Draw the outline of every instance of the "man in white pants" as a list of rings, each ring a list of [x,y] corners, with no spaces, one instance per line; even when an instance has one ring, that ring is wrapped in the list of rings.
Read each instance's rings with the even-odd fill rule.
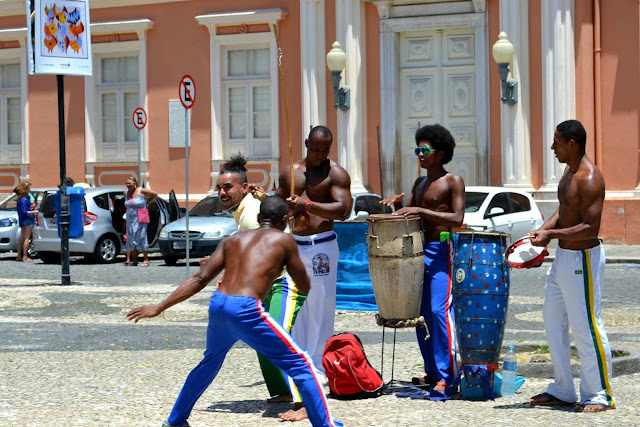
[[[546,281],[543,314],[550,352],[554,368],[555,382],[549,385],[546,392],[532,397],[530,402],[535,405],[573,405],[577,399],[570,367],[571,358],[569,328],[573,333],[581,364],[580,401],[574,405],[576,412],[599,412],[616,407],[611,388],[612,368],[612,357],[601,314],[602,285],[605,267],[605,253],[598,236],[605,193],[604,176],[585,154],[586,133],[581,123],[575,120],[569,120],[557,125],[552,147],[559,161],[568,164],[558,186],[559,208],[541,228],[531,233],[535,238],[532,244],[545,247],[551,239],[559,238],[559,247]]]
[[[323,126],[315,126],[305,141],[307,156],[293,164],[294,184],[294,194],[290,194],[290,171],[287,167],[280,174],[276,195],[288,201],[292,214],[297,218],[294,228],[294,238],[298,244],[299,252],[311,281],[311,290],[305,303],[300,310],[292,330],[292,335],[302,348],[307,350],[317,370],[323,373],[322,356],[326,342],[333,334],[335,314],[338,255],[337,235],[334,231],[333,220],[345,220],[351,211],[352,197],[350,190],[350,178],[346,170],[328,157],[333,138],[331,131]],[[306,411],[294,395],[295,408],[279,416],[288,421],[295,421],[307,418]]]

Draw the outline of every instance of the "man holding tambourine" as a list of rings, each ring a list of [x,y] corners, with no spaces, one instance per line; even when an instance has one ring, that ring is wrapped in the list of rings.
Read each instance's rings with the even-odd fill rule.
[[[551,239],[559,239],[559,244],[554,261],[547,276],[543,314],[546,332],[556,380],[548,386],[547,391],[530,398],[533,405],[574,405],[576,412],[599,412],[616,407],[611,388],[612,368],[612,357],[601,315],[602,284],[605,267],[605,256],[604,249],[598,237],[605,194],[605,183],[602,173],[585,154],[586,133],[581,123],[575,120],[567,120],[556,127],[552,149],[560,162],[568,164],[558,186],[559,208],[541,228],[530,233],[533,246],[546,247]],[[573,333],[580,358],[581,370],[580,399],[577,404],[570,363],[571,357],[569,326]]]

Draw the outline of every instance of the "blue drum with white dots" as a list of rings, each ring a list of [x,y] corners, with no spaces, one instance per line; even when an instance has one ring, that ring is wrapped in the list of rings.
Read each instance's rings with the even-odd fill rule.
[[[504,335],[509,293],[509,266],[503,257],[508,247],[507,242],[508,234],[483,232],[459,232],[454,235],[453,288],[453,296],[459,351],[463,365],[486,365],[493,372],[497,367]]]

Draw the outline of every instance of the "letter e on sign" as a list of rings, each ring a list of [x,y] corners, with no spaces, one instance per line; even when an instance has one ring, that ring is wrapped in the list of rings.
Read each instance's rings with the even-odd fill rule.
[[[179,94],[180,100],[185,109],[190,109],[195,102],[196,96],[196,88],[195,83],[192,77],[188,75],[184,75],[181,80],[179,86]]]
[[[133,123],[135,127],[139,130],[141,130],[146,126],[147,122],[147,115],[144,109],[139,107],[134,110],[133,117]]]

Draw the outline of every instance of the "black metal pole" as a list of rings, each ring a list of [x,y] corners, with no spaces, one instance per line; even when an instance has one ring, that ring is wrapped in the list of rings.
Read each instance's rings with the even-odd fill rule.
[[[58,107],[59,137],[60,184],[60,203],[61,209],[59,221],[61,232],[61,269],[62,267],[61,282],[62,285],[70,285],[69,240],[70,208],[69,196],[68,196],[65,183],[66,173],[66,156],[65,133],[64,104],[64,75],[57,75]]]

